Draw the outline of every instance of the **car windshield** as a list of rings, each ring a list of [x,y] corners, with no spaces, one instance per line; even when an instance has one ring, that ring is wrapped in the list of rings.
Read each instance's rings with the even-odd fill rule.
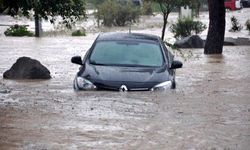
[[[134,66],[134,67],[138,66],[157,67],[162,66],[164,61],[163,58],[162,52],[160,46],[155,42],[145,42],[123,41],[100,41],[98,42],[97,42],[94,48],[90,57],[90,63],[92,64],[101,65],[105,65],[126,66]]]

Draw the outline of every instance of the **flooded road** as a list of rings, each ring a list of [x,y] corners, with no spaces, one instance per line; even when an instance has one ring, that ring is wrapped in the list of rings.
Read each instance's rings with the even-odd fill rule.
[[[101,91],[95,92],[75,92],[72,87],[72,82],[79,66],[70,63],[71,56],[83,55],[90,46],[97,34],[90,35],[86,37],[77,38],[71,37],[45,37],[40,39],[32,38],[22,38],[0,37],[0,72],[1,76],[20,56],[27,56],[37,59],[51,71],[52,79],[44,81],[16,81],[0,79],[0,149],[6,150],[21,149],[33,150],[56,149],[147,149],[171,149],[175,150],[186,149],[204,149],[248,150],[250,143],[250,47],[225,47],[223,56],[205,56],[202,49],[190,50],[183,50],[184,57],[176,56],[184,62],[184,67],[177,71],[177,89],[165,92],[130,92],[126,93]]]

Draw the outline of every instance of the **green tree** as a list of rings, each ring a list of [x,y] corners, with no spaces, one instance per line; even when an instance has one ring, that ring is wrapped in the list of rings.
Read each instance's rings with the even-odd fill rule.
[[[40,19],[50,20],[51,23],[54,23],[58,17],[59,16],[61,16],[63,25],[64,24],[70,28],[73,23],[78,20],[86,16],[85,7],[85,0],[17,0],[3,0],[3,6],[8,10],[8,14],[12,15],[12,16],[16,15],[20,10],[24,16],[28,17],[33,16],[35,19],[35,31],[36,29],[35,35],[39,37],[40,36],[39,27],[40,23],[39,22]]]
[[[207,3],[207,0],[190,0],[190,6],[193,10],[193,12],[194,16],[199,17],[199,14],[201,6]]]
[[[224,0],[208,0],[209,14],[209,22],[210,20],[209,26],[207,38],[204,51],[205,54],[221,54],[223,51],[223,47],[225,31],[225,23],[226,25],[225,16],[225,11]]]
[[[110,26],[124,26],[128,24],[129,23],[133,23],[137,21],[138,21],[140,13],[140,9],[132,4],[131,2],[125,1],[110,0],[106,0],[106,1],[97,7],[97,12],[95,15],[99,26],[100,21],[104,26],[112,27]]]
[[[190,4],[190,0],[147,0],[145,1],[150,1],[157,2],[159,4],[161,11],[163,15],[163,22],[162,35],[161,37],[163,41],[164,39],[165,33],[167,22],[168,24],[168,19],[169,15],[173,10],[173,9]]]
[[[106,1],[104,0],[87,0],[87,2],[93,4],[97,9],[98,5],[99,5],[103,3],[104,2]]]
[[[3,0],[0,0],[0,12],[3,11]]]
[[[193,9],[193,16],[194,14],[197,18],[199,15],[199,8],[200,10],[201,1],[199,0],[189,0],[191,1],[191,5],[190,3],[191,7],[192,11]]]

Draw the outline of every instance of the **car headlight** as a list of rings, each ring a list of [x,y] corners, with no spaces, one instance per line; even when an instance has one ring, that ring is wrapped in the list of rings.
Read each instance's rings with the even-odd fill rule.
[[[160,90],[167,90],[172,88],[172,81],[165,81],[167,82],[163,82],[159,84],[158,84],[151,89],[151,91]]]
[[[96,87],[93,83],[86,79],[82,77],[76,77],[74,81],[74,88],[77,90],[92,90],[96,89]]]

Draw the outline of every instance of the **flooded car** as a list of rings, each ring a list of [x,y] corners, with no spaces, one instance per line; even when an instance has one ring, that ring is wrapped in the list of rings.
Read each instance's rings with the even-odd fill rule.
[[[136,33],[105,33],[99,35],[83,59],[79,56],[72,57],[71,62],[82,66],[81,67],[74,80],[74,89],[79,90],[95,90],[97,89],[123,91],[146,91],[163,90],[175,88],[175,69],[182,67],[182,62],[174,60],[174,56],[170,49],[166,47],[160,38],[156,36]]]

